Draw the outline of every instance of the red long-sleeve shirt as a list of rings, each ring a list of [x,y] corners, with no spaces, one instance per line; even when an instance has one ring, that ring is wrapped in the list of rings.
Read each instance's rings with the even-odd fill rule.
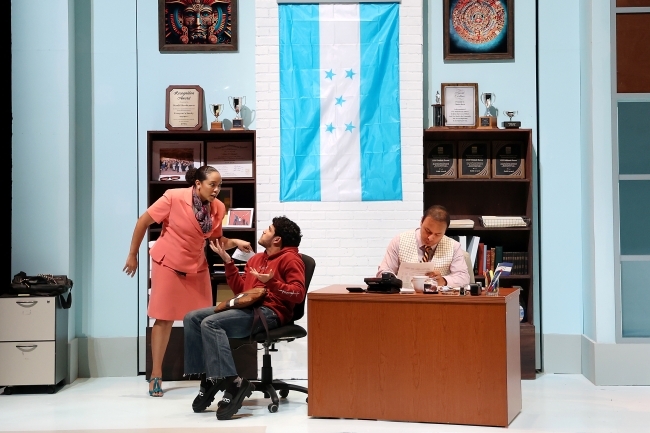
[[[231,260],[225,267],[225,271],[228,284],[236,295],[256,287],[266,287],[267,292],[262,305],[273,310],[277,315],[282,325],[289,323],[293,316],[293,306],[302,302],[306,294],[305,283],[305,267],[297,247],[285,247],[275,254],[269,255],[265,252],[255,254],[246,264],[244,275],[240,275],[237,268]],[[260,273],[268,273],[272,269],[275,275],[265,284],[250,273],[250,268],[255,268]]]

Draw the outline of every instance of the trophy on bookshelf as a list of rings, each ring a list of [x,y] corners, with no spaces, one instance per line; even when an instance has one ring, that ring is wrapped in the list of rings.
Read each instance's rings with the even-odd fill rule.
[[[488,129],[497,128],[497,121],[496,117],[491,115],[490,108],[493,104],[497,96],[493,93],[481,93],[481,100],[485,106],[486,110],[484,116],[480,116],[479,120],[479,124],[478,128],[483,129]]]
[[[215,121],[211,122],[211,125],[210,130],[219,130],[223,129],[222,126],[222,122],[220,122],[218,118],[221,113],[222,113],[223,109],[223,104],[211,104],[210,106],[213,114],[215,117]]]
[[[240,97],[229,97],[230,106],[235,111],[236,115],[232,120],[232,124],[233,129],[239,129],[243,128],[243,120],[240,115],[241,107],[246,104],[246,99],[245,95]]]
[[[435,97],[435,104],[432,105],[433,109],[434,124],[433,127],[436,128],[444,126],[443,115],[443,106],[441,103],[441,97],[439,92],[437,90]]]
[[[518,111],[511,110],[504,111],[504,113],[508,116],[510,120],[506,121],[503,122],[503,127],[507,129],[516,129],[520,128],[522,122],[518,121],[513,121],[512,118],[519,113],[518,112]]]

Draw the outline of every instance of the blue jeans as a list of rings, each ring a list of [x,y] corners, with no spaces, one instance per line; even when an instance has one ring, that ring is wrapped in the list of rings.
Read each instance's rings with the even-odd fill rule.
[[[213,307],[190,311],[184,318],[184,374],[206,373],[207,378],[220,378],[238,375],[236,370],[229,343],[229,338],[244,338],[250,336],[254,318],[253,309],[232,309],[216,313]],[[279,327],[279,320],[275,312],[267,307],[260,307],[260,311],[266,318],[269,330]],[[259,332],[265,328],[259,319],[251,334]]]

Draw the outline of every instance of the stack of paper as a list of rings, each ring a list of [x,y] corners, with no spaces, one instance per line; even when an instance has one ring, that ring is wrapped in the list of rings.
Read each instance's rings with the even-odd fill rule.
[[[527,227],[527,224],[522,217],[512,216],[482,216],[482,220],[484,227],[490,228],[493,227]]]
[[[460,219],[456,220],[451,220],[450,223],[449,228],[453,229],[456,228],[473,228],[474,226],[474,221],[470,219]]]

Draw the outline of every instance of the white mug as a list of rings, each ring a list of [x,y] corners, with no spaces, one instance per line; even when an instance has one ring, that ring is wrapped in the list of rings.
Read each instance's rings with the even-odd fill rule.
[[[425,276],[413,276],[411,279],[411,284],[413,288],[416,292],[423,292],[424,290],[424,284],[425,280],[429,277]]]

